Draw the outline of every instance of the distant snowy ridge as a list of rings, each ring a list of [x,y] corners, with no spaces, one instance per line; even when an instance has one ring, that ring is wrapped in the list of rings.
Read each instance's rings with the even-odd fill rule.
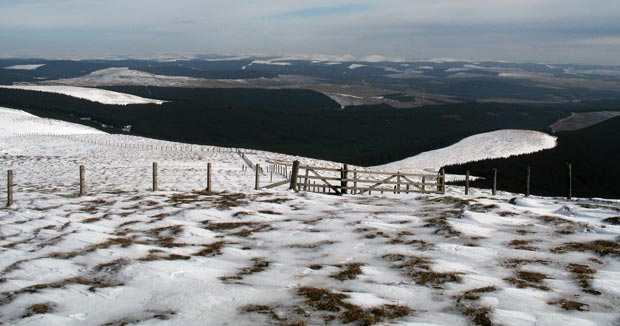
[[[165,101],[143,98],[138,96],[101,89],[82,87],[64,86],[13,85],[15,86],[0,86],[0,88],[16,89],[36,91],[46,92],[66,95],[87,100],[94,102],[98,102],[103,104],[114,105],[145,104],[161,104]]]
[[[504,158],[516,155],[527,154],[553,148],[557,146],[557,138],[542,132],[526,130],[501,130],[480,134],[468,137],[450,146],[444,148],[426,152],[420,154],[406,159],[375,167],[384,170],[408,172],[418,172],[426,170],[437,170],[441,167],[446,165],[461,164],[474,161],[497,158]]]
[[[9,109],[0,107],[0,137],[8,137],[31,133],[44,134],[64,135],[85,134],[106,134],[96,129],[89,127],[57,120],[40,118],[20,110]]]
[[[277,60],[254,60],[254,61],[249,64],[252,65],[258,64],[267,65],[271,65],[284,66],[288,66],[292,65],[290,63]]]
[[[30,64],[28,65],[16,65],[5,67],[2,69],[13,70],[29,70],[27,71],[35,70],[43,66],[45,66],[45,64]]]

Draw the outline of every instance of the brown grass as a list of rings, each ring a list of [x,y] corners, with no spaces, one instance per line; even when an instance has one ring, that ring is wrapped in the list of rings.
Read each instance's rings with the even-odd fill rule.
[[[323,240],[325,241],[320,241],[315,243],[301,244],[293,244],[288,247],[292,248],[309,249],[314,249],[319,248],[323,246],[334,244],[337,242],[329,240]]]
[[[334,278],[340,281],[350,280],[355,279],[358,275],[362,274],[361,266],[365,265],[361,263],[348,263],[346,264],[336,265],[337,268],[338,266],[341,270],[337,273],[331,276]]]
[[[250,305],[243,308],[242,309],[243,312],[250,313],[255,313],[264,314],[268,316],[272,319],[278,321],[282,321],[286,320],[285,318],[281,317],[276,313],[272,307],[265,305]]]
[[[531,243],[535,241],[536,240],[524,240],[516,239],[509,242],[508,245],[509,246],[515,249],[521,250],[532,251],[537,251],[538,249],[539,248],[530,245]]]
[[[557,305],[564,309],[568,311],[588,311],[589,309],[589,305],[584,303],[579,302],[565,299],[560,299],[562,300],[549,302],[549,304],[553,305]]]
[[[223,241],[218,241],[207,245],[203,245],[204,249],[201,250],[193,254],[195,256],[216,256],[221,255],[221,251],[225,245],[227,243]]]
[[[88,223],[93,223],[101,221],[101,218],[99,217],[91,217],[93,218],[88,218],[81,221],[83,223],[90,224]]]
[[[402,274],[414,280],[417,285],[430,285],[435,286],[450,282],[462,282],[461,273],[453,272],[436,272],[431,270],[430,265],[430,259],[426,257],[416,256],[407,256],[399,254],[392,254],[383,256],[384,259],[397,263],[392,266],[401,271]]]
[[[253,263],[254,264],[250,267],[243,268],[238,271],[236,275],[230,276],[225,276],[218,278],[223,281],[237,280],[241,280],[245,276],[262,272],[269,267],[271,263],[259,257],[260,258],[252,258]]]
[[[461,233],[450,225],[448,221],[449,218],[458,218],[462,215],[464,211],[462,210],[447,210],[441,212],[440,216],[429,219],[426,220],[426,224],[422,227],[436,228],[435,234],[442,235],[446,237],[456,237],[461,236]]]
[[[512,258],[504,261],[501,265],[502,266],[508,268],[515,268],[523,265],[530,264],[537,264],[548,265],[552,262],[548,260],[536,259],[528,259]]]
[[[274,198],[270,199],[267,199],[258,201],[258,202],[267,203],[281,204],[292,200],[292,198]]]
[[[23,314],[22,318],[26,318],[35,315],[45,314],[49,313],[53,311],[55,307],[55,304],[51,303],[47,303],[33,304],[27,308],[25,313]]]
[[[617,217],[612,217],[603,219],[602,222],[613,225],[620,225],[620,216],[615,216]]]
[[[593,252],[601,256],[620,256],[620,243],[614,241],[600,240],[589,242],[577,242],[567,243],[562,246],[552,249],[552,252],[557,253],[564,253],[568,251]]]
[[[487,286],[489,287],[484,287],[472,289],[464,292],[460,297],[458,297],[457,301],[466,300],[479,300],[480,298],[480,294],[482,293],[486,293],[493,292],[498,290],[497,287],[493,286]]]
[[[130,260],[125,258],[120,258],[122,259],[117,259],[107,263],[103,263],[98,265],[94,267],[94,271],[99,272],[101,272],[107,274],[114,274],[118,273],[121,269],[130,264],[131,262]]]
[[[470,211],[482,213],[486,213],[488,212],[499,208],[500,207],[494,204],[485,205],[480,203],[474,203],[469,206],[468,209]]]
[[[242,206],[246,206],[250,203],[247,199],[247,195],[240,193],[222,193],[215,197],[217,198],[214,200],[217,209],[221,210],[225,210],[236,207]]]
[[[273,211],[274,210],[259,210],[258,213],[269,215],[282,215],[281,213]]]
[[[600,295],[600,292],[592,289],[592,282],[593,276],[597,271],[589,266],[581,264],[569,264],[566,269],[573,274],[573,275],[584,292],[595,295]]]
[[[385,320],[391,320],[409,315],[412,311],[409,307],[397,305],[386,305],[365,309],[342,301],[348,298],[347,294],[335,293],[326,289],[307,287],[303,287],[298,289],[297,293],[306,298],[305,303],[316,310],[320,311],[340,313],[339,317],[343,324],[355,323],[359,325],[373,325],[381,322]],[[326,323],[334,320],[336,316],[332,314],[328,314],[322,317]]]
[[[339,293],[335,293],[330,290],[310,287],[302,287],[297,290],[298,294],[306,298],[306,304],[317,310],[324,311],[328,311],[337,312],[341,310],[341,308],[346,307],[348,304],[341,300],[348,298],[348,296],[344,294]]]
[[[479,326],[489,326],[493,325],[489,315],[492,309],[488,307],[468,307],[463,310],[463,314],[470,317],[473,324]]]
[[[536,272],[526,271],[517,271],[515,277],[504,279],[508,282],[514,285],[518,288],[534,288],[539,289],[545,291],[550,291],[550,288],[543,284],[543,280],[548,279],[548,276],[544,274]]]
[[[37,284],[19,289],[19,290],[2,293],[2,297],[0,300],[0,304],[7,304],[13,301],[21,294],[31,294],[39,292],[46,289],[58,289],[63,288],[69,285],[82,285],[89,286],[88,291],[94,292],[96,289],[103,288],[121,286],[125,284],[111,282],[95,278],[89,279],[82,277],[75,277],[49,283]]]

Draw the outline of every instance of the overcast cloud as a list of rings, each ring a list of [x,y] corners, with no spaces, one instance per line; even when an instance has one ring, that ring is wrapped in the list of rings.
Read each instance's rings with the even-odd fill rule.
[[[375,54],[412,58],[429,58],[442,57],[564,63],[620,64],[620,0],[383,0],[379,1],[317,0],[250,0],[244,1],[226,0],[0,0],[0,56],[55,56],[78,57],[120,55],[149,56],[167,53],[215,53],[324,54],[364,56]]]

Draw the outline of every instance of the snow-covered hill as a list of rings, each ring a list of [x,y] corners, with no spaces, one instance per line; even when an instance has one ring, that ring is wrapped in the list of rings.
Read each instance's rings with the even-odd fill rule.
[[[101,89],[84,87],[64,86],[50,86],[28,85],[13,85],[11,86],[0,86],[0,88],[19,89],[54,93],[66,95],[91,101],[111,105],[145,104],[161,104],[165,101],[144,98],[129,94],[122,93]]]
[[[492,132],[475,135],[464,139],[453,145],[440,149],[427,152],[399,161],[375,167],[377,168],[394,171],[411,172],[426,170],[437,170],[443,166],[464,163],[486,159],[497,158],[503,158],[517,155],[526,154],[553,148],[557,145],[557,138],[541,132],[526,130],[500,130]]]
[[[620,308],[620,220],[620,201],[530,198],[504,193],[492,199],[487,191],[477,190],[472,196],[463,196],[460,187],[449,187],[447,196],[406,195],[336,196],[290,192],[283,189],[253,191],[254,172],[241,166],[247,163],[234,151],[215,147],[180,144],[137,137],[86,133],[79,135],[0,136],[0,171],[15,170],[15,206],[0,210],[0,322],[9,325],[342,325],[505,325],[617,325]],[[255,151],[247,155],[255,163],[289,165],[294,158],[311,165],[340,166],[336,163]],[[86,165],[87,196],[76,197],[79,164]],[[160,192],[150,192],[152,162],[159,162]],[[204,193],[206,162],[213,163],[213,193]],[[24,125],[16,119],[15,126],[27,133],[37,132],[39,125]],[[0,175],[0,192],[6,191],[4,171]],[[272,175],[265,173],[260,181],[267,184]],[[2,122],[10,112],[0,116]]]
[[[56,120],[42,118],[32,115],[20,110],[16,110],[0,107],[0,137],[16,136],[27,133],[37,133],[63,135],[80,134],[102,134],[104,133],[96,129],[76,124],[68,123]]]
[[[14,70],[26,70],[28,71],[35,70],[43,66],[45,66],[45,64],[29,64],[25,65],[14,65],[6,67],[3,67],[3,69]]]

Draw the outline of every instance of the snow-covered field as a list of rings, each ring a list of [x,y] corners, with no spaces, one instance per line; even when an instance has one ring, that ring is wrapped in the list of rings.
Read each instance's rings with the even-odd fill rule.
[[[494,158],[503,158],[517,155],[526,154],[553,148],[557,145],[557,138],[541,132],[526,130],[500,130],[476,135],[466,138],[455,144],[444,148],[427,152],[399,161],[375,167],[381,169],[406,172],[417,172],[429,169],[436,170],[443,166]]]
[[[62,122],[57,120],[45,119],[29,114],[23,111],[4,108],[0,107],[0,137],[14,136],[30,132],[35,132],[49,134],[67,135],[80,134],[103,134],[103,132],[93,128],[75,124]]]
[[[527,198],[505,193],[493,199],[483,190],[465,198],[460,188],[448,188],[448,196],[383,195],[338,197],[318,194],[288,192],[283,188],[270,191],[253,191],[254,171],[242,169],[244,161],[236,152],[205,146],[191,146],[127,136],[88,133],[66,136],[15,136],[16,132],[0,135],[0,171],[15,170],[15,205],[0,211],[0,322],[9,325],[334,325],[346,324],[357,325],[617,325],[620,321],[620,220],[620,202],[605,200],[565,200],[553,198]],[[289,164],[295,157],[254,151],[247,157],[264,166],[276,163]],[[161,191],[150,192],[150,163],[158,161]],[[88,196],[77,197],[78,167],[85,164]],[[206,162],[214,163],[213,193],[204,193]],[[339,166],[335,163],[301,158],[303,163],[325,166]],[[26,134],[38,131],[23,127],[17,121],[12,127]],[[6,191],[4,171],[0,175],[0,193]],[[264,174],[261,182],[268,183],[270,175]],[[284,178],[274,174],[274,182]]]
[[[104,104],[113,105],[144,104],[161,104],[165,101],[143,98],[138,96],[101,89],[84,87],[66,86],[49,86],[27,85],[20,85],[4,86],[0,85],[0,88],[17,89],[36,91],[46,92],[66,95]]]

